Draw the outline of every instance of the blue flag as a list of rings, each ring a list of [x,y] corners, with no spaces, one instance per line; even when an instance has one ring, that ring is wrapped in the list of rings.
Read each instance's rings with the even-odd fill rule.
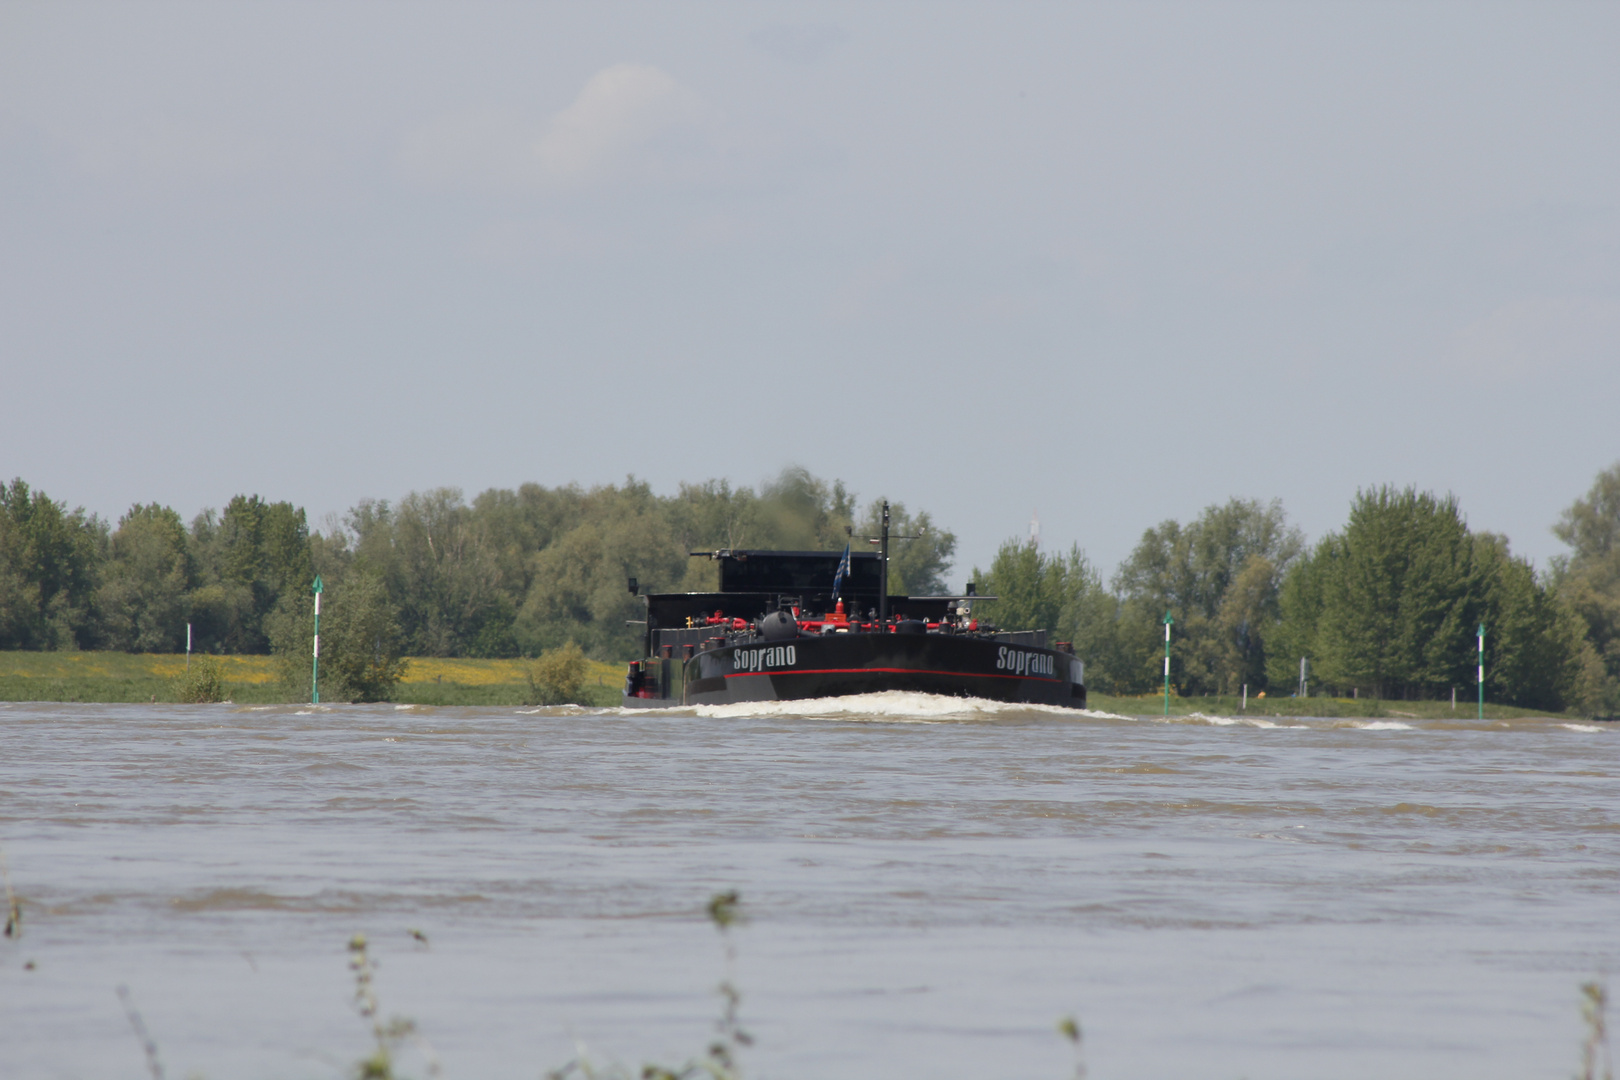
[[[850,548],[847,543],[837,569],[833,585],[833,591],[835,598],[838,596],[842,581],[850,572]]]

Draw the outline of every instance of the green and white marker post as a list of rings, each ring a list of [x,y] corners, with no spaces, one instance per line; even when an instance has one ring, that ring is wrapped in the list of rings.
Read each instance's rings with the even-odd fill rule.
[[[1477,631],[1478,665],[1477,669],[1478,689],[1478,719],[1483,721],[1483,693],[1484,665],[1483,660],[1484,652],[1485,626],[1482,621]]]
[[[314,626],[312,668],[312,704],[319,704],[318,675],[319,647],[319,622],[321,599],[323,586],[321,578],[318,574],[313,583],[314,603]]]
[[[1164,716],[1168,718],[1168,713],[1170,686],[1170,651],[1171,629],[1173,622],[1172,614],[1167,610],[1164,620],[1165,634],[1164,683]]]

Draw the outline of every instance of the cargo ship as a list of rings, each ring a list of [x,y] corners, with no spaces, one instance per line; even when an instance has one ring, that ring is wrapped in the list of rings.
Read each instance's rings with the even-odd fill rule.
[[[1084,664],[1067,641],[1048,644],[1046,630],[1005,631],[974,616],[974,603],[995,598],[977,595],[973,583],[958,596],[901,596],[888,593],[889,507],[883,503],[878,551],[770,551],[730,549],[690,553],[718,562],[719,589],[711,593],[641,593],[634,578],[628,589],[645,603],[644,657],[629,663],[623,698],[625,707],[661,708],[687,705],[799,700],[898,691],[1077,708],[1085,708]]]

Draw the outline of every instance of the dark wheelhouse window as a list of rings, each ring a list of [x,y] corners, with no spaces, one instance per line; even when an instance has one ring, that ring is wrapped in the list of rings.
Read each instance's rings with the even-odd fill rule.
[[[720,587],[722,592],[827,592],[831,589],[842,553],[799,553],[747,552],[723,559],[720,572]],[[877,556],[868,554],[852,555],[850,571],[841,590],[849,594],[878,592],[880,576]]]

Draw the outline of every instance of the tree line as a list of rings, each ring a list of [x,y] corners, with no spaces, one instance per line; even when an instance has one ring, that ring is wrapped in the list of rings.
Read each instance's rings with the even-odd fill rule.
[[[589,489],[536,485],[484,491],[469,503],[454,488],[413,493],[396,502],[365,500],[323,529],[311,529],[302,508],[245,494],[186,523],[169,507],[136,504],[114,526],[17,481],[0,488],[0,648],[175,652],[184,649],[189,622],[194,650],[209,653],[280,653],[286,657],[290,685],[299,670],[306,681],[313,578],[323,578],[323,665],[341,685],[331,695],[375,696],[400,656],[534,657],[572,641],[597,658],[633,656],[641,636],[629,623],[645,611],[625,586],[629,576],[651,591],[699,591],[717,588],[717,564],[688,554],[722,548],[833,549],[877,534],[882,499],[861,503],[846,487],[793,467],[756,489],[712,479],[661,497],[638,479]],[[955,553],[956,537],[923,513],[892,504],[892,528],[916,535],[890,563],[893,588],[914,594],[941,592]]]
[[[1553,532],[1572,549],[1542,572],[1512,553],[1506,536],[1470,530],[1454,498],[1385,486],[1357,493],[1345,526],[1309,546],[1278,503],[1233,498],[1185,524],[1171,520],[1149,529],[1107,584],[1079,548],[1048,553],[1027,542],[1008,541],[986,571],[974,570],[982,592],[1000,597],[979,610],[1006,626],[1047,626],[1087,660],[1087,685],[1109,693],[1148,693],[1162,685],[1164,617],[1173,617],[1171,686],[1184,696],[1297,691],[1301,659],[1307,660],[1310,692],[1391,699],[1435,699],[1475,685],[1477,627],[1486,630],[1486,695],[1502,703],[1610,715],[1620,711],[1620,469],[1620,462],[1600,474],[1590,491],[1566,509]]]
[[[600,659],[634,655],[640,606],[625,587],[627,576],[653,591],[702,591],[716,587],[716,565],[687,553],[718,548],[837,549],[877,533],[881,499],[861,505],[846,487],[793,468],[756,488],[711,479],[662,496],[632,477],[620,486],[490,489],[467,501],[453,488],[411,494],[396,502],[365,501],[314,531],[299,507],[242,494],[186,523],[168,506],[136,504],[114,525],[15,481],[0,488],[0,648],[179,652],[190,623],[196,651],[281,654],[293,686],[307,662],[312,578],[324,579],[323,650],[337,698],[384,695],[403,656],[533,657],[573,642]],[[1409,489],[1375,488],[1356,494],[1345,526],[1309,546],[1278,503],[1234,498],[1185,523],[1169,520],[1149,529],[1107,582],[1079,547],[1057,553],[1017,539],[1003,544],[987,570],[974,569],[981,616],[1009,628],[1046,627],[1086,659],[1090,687],[1113,693],[1147,693],[1161,684],[1163,617],[1173,616],[1172,684],[1182,695],[1293,692],[1303,656],[1319,693],[1430,699],[1473,684],[1475,627],[1487,627],[1487,695],[1499,702],[1609,714],[1620,709],[1620,467],[1618,462],[1562,515],[1553,530],[1572,550],[1541,572],[1511,552],[1506,537],[1470,530],[1455,500]],[[895,545],[890,582],[895,593],[944,593],[957,539],[929,516],[894,505],[893,530],[922,537]]]

